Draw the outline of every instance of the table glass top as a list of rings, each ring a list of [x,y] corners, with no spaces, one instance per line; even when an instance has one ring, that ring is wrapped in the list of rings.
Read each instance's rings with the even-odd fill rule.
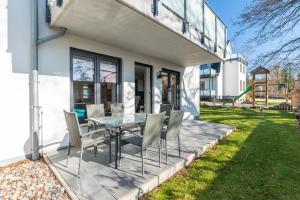
[[[120,127],[132,124],[143,123],[145,122],[147,113],[137,113],[135,114],[126,114],[119,116],[112,116],[100,117],[90,118],[89,120],[99,123],[114,127]]]

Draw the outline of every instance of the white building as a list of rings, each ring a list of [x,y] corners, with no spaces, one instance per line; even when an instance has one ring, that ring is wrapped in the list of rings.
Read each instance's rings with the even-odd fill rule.
[[[121,0],[21,0],[0,0],[0,90],[2,94],[0,99],[2,139],[0,141],[0,164],[6,164],[24,158],[32,153],[31,149],[37,147],[33,143],[39,143],[39,150],[47,150],[65,146],[68,142],[66,127],[63,110],[74,110],[79,112],[85,109],[85,105],[89,103],[101,103],[106,104],[120,102],[124,104],[125,113],[133,113],[142,110],[149,113],[157,113],[161,103],[173,103],[177,109],[185,110],[185,118],[198,118],[200,110],[199,105],[199,64],[221,62],[226,48],[226,27],[205,1],[197,0],[186,1],[182,0],[145,0],[141,1]],[[38,141],[31,137],[32,133],[37,135]]]
[[[232,54],[230,41],[227,47],[227,54],[225,60],[222,62],[200,65],[200,97],[202,100],[223,99],[232,99],[242,94],[246,90],[247,70],[247,62],[244,57],[238,54]],[[246,94],[235,100],[238,102],[244,102]]]

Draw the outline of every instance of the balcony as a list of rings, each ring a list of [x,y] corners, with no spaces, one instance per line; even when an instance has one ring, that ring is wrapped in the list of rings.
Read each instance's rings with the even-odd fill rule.
[[[212,97],[216,96],[216,91],[214,90],[209,90],[205,89],[207,90],[200,90],[200,97]]]
[[[49,8],[51,15],[50,25],[54,27],[65,27],[71,33],[101,42],[156,58],[165,60],[180,66],[189,66],[222,61],[226,50],[226,36],[227,28],[217,15],[213,11],[205,1],[201,0],[193,0],[189,1],[179,0],[107,0],[50,0]]]
[[[209,68],[211,69],[201,69],[200,72],[200,78],[206,78],[213,77],[217,76],[217,71],[215,69]]]

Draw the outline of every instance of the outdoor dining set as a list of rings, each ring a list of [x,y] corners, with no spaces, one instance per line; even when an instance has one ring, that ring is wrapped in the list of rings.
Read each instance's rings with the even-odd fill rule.
[[[173,110],[173,105],[169,104],[161,104],[159,114],[153,114],[140,113],[130,114],[125,114],[123,104],[110,104],[111,116],[105,116],[104,104],[92,104],[86,105],[87,117],[87,133],[82,132],[81,124],[79,123],[76,112],[70,112],[64,111],[67,126],[69,135],[69,141],[67,157],[67,165],[69,159],[71,147],[76,147],[80,149],[79,163],[77,176],[80,177],[80,167],[84,149],[94,147],[94,153],[97,154],[97,148],[99,144],[107,144],[109,148],[109,162],[112,163],[112,141],[115,140],[115,168],[117,169],[120,164],[122,155],[122,146],[129,144],[136,146],[140,149],[140,152],[142,164],[142,176],[144,176],[144,158],[148,148],[157,148],[158,152],[159,168],[161,164],[161,150],[164,146],[165,152],[165,163],[168,164],[168,141],[174,140],[178,140],[178,146],[179,158],[180,156],[180,133],[184,112],[179,110]]]

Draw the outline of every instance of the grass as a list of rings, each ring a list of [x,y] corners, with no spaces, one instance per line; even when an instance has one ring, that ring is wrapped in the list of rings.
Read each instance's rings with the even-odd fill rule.
[[[282,103],[285,103],[283,102],[275,102],[271,101],[271,103],[269,100],[268,104],[269,106],[278,105]],[[265,105],[265,102],[256,102],[256,105]]]
[[[220,199],[224,200],[233,199],[279,200],[280,199],[291,200],[300,199],[300,131],[296,128],[294,115],[291,113],[273,110],[261,112],[257,110],[253,110],[242,108],[222,108],[210,107],[208,108],[201,108],[201,117],[207,121],[212,122],[233,125],[237,127],[237,131],[232,135],[202,157],[194,162],[188,167],[145,197],[145,199],[184,199],[189,200],[196,199],[211,200]]]

